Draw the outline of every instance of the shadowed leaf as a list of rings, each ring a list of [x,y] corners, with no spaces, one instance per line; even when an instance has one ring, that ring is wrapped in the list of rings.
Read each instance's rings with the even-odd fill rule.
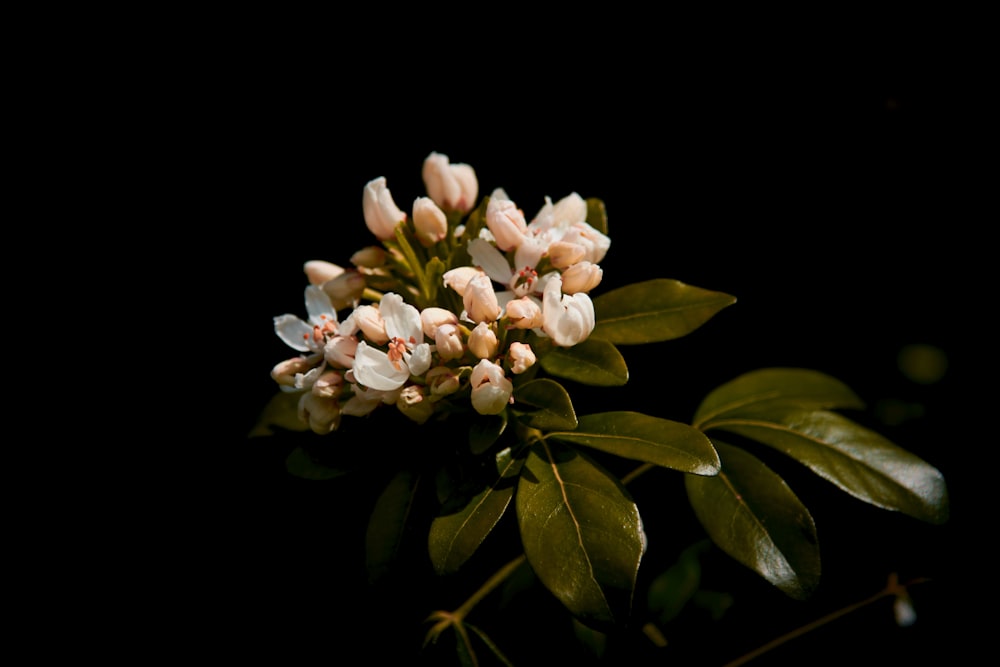
[[[577,425],[577,419],[570,396],[564,387],[553,380],[544,378],[530,381],[517,388],[514,393],[514,401],[515,412],[521,421],[530,427],[545,431],[560,429],[574,429]]]
[[[686,489],[693,510],[713,542],[733,558],[753,570],[792,598],[805,599],[815,590],[820,578],[820,558],[816,529],[812,516],[783,480],[760,461],[745,451],[716,440],[714,444],[722,458],[722,469],[716,477],[685,476]]]
[[[247,437],[263,437],[273,435],[275,427],[286,430],[300,432],[309,430],[308,423],[298,417],[298,404],[303,392],[279,392],[271,398],[261,412],[255,425],[249,433]]]
[[[539,362],[544,370],[552,375],[594,386],[622,386],[628,381],[628,370],[625,360],[613,343],[591,337],[572,347],[555,347],[540,358]]]
[[[318,481],[332,479],[349,473],[349,468],[343,468],[327,465],[316,461],[301,447],[295,447],[286,458],[285,465],[288,473],[299,478]]]
[[[847,408],[860,409],[864,407],[863,401],[843,382],[818,371],[800,368],[765,368],[746,373],[717,388],[707,395],[697,409],[693,423],[704,431],[711,427],[711,420],[748,413],[757,413],[766,408],[798,407],[804,409],[830,409]]]
[[[586,220],[588,224],[603,234],[608,235],[608,219],[605,204],[602,199],[594,198],[586,198],[587,209]]]
[[[403,469],[392,478],[378,498],[368,523],[366,535],[366,561],[370,581],[377,581],[391,568],[401,547],[406,526],[414,501],[420,478],[416,473]]]
[[[470,498],[459,497],[455,503],[447,503],[441,514],[432,520],[428,542],[430,559],[437,574],[447,574],[457,571],[479,547],[493,529],[505,512],[514,492],[514,481],[523,464],[523,459],[514,459],[508,447],[495,457],[496,465],[495,475],[492,482]]]

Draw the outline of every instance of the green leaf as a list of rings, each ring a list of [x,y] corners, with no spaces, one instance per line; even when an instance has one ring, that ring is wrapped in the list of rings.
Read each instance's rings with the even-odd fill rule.
[[[577,425],[577,419],[570,396],[563,386],[553,380],[544,378],[530,381],[517,388],[514,393],[514,410],[521,421],[530,427],[545,431],[560,429],[574,429]]]
[[[298,404],[303,392],[288,392],[280,391],[272,397],[260,413],[257,422],[247,436],[251,438],[269,436],[275,433],[274,427],[286,430],[300,432],[309,430],[308,423],[298,417]]]
[[[816,527],[809,512],[783,480],[755,457],[741,449],[716,440],[714,444],[722,458],[722,471],[714,477],[685,476],[686,490],[693,510],[713,542],[733,558],[756,572],[766,580],[794,599],[805,599],[815,590],[820,578],[820,559]]]
[[[420,478],[414,471],[400,470],[390,481],[377,499],[367,527],[366,538],[366,562],[370,581],[376,581],[387,573],[395,561],[401,547],[408,517],[414,504]]]
[[[719,469],[719,458],[709,438],[702,432],[688,425],[631,411],[614,411],[581,416],[576,431],[548,433],[549,437],[589,447],[622,457],[641,461],[697,475],[715,475]]]
[[[469,439],[470,451],[476,455],[486,452],[497,440],[506,428],[508,421],[506,410],[497,415],[478,415],[471,425],[469,432]]]
[[[552,375],[594,386],[622,386],[628,381],[628,370],[625,360],[613,343],[591,337],[571,347],[554,347],[540,358],[539,362],[544,370]]]
[[[698,328],[724,308],[736,302],[735,296],[688,285],[674,279],[654,279],[629,285],[601,294],[593,299],[596,318],[596,326],[590,338],[602,339],[617,344],[640,344],[672,340],[686,335]]]
[[[804,464],[815,473],[856,498],[881,508],[900,512],[929,523],[940,524],[947,521],[949,510],[948,493],[943,474],[920,458],[896,445],[877,433],[833,412],[818,410],[780,409],[772,407],[760,413],[713,420],[712,427],[752,439],[774,448]]]
[[[760,369],[746,373],[713,390],[700,404],[695,414],[694,425],[703,430],[710,428],[713,419],[735,416],[752,413],[756,414],[770,407],[780,408],[795,407],[806,409],[832,409],[841,408],[860,409],[865,407],[863,401],[843,382],[818,371],[800,368],[779,368]]]
[[[676,618],[688,602],[699,589],[701,582],[701,565],[699,556],[710,543],[706,539],[684,550],[673,565],[655,577],[651,583],[647,592],[647,609],[656,615],[659,623],[664,624]]]
[[[608,235],[608,219],[605,204],[602,199],[594,198],[586,198],[587,207],[586,222],[592,227],[603,234]]]
[[[622,483],[580,451],[542,441],[532,446],[518,481],[516,496],[516,509],[525,556],[541,582],[577,619],[599,630],[623,622],[630,614],[637,573],[646,542],[638,509]]]
[[[319,481],[331,479],[342,476],[348,473],[349,469],[330,466],[316,461],[301,447],[295,447],[286,458],[285,464],[287,472],[292,475],[303,479]]]
[[[430,559],[437,574],[455,573],[472,555],[491,532],[505,512],[514,492],[514,482],[524,462],[523,458],[515,460],[508,447],[496,456],[496,475],[492,483],[470,498],[460,496],[446,504],[441,513],[432,521],[428,539]]]

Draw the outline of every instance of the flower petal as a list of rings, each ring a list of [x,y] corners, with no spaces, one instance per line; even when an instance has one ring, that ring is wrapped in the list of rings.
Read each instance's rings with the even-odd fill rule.
[[[285,314],[274,318],[275,332],[288,346],[296,350],[305,352],[309,351],[313,351],[308,343],[311,339],[313,331],[313,327],[295,315]]]
[[[410,373],[408,367],[403,363],[399,363],[399,368],[396,368],[385,353],[375,348],[369,346],[362,340],[358,345],[355,356],[353,368],[354,377],[358,383],[375,390],[384,391],[390,391],[401,387],[409,377]]]

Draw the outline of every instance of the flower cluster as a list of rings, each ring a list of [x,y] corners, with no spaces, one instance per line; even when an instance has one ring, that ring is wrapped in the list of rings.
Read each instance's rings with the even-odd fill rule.
[[[553,203],[549,197],[531,221],[501,187],[475,206],[480,184],[471,165],[452,163],[446,155],[432,152],[424,161],[422,175],[427,194],[414,200],[410,216],[396,205],[383,176],[367,182],[362,195],[364,222],[379,242],[353,253],[349,269],[320,259],[306,262],[303,268],[309,283],[305,290],[306,320],[289,313],[274,318],[276,334],[299,355],[276,364],[270,374],[284,392],[299,392],[298,415],[314,433],[326,434],[338,429],[342,415],[364,416],[382,405],[393,405],[416,423],[468,406],[483,415],[497,415],[513,402],[514,377],[531,374],[540,356],[554,347],[571,347],[587,339],[596,326],[594,305],[588,293],[602,282],[601,262],[610,246],[610,237],[588,222],[588,203],[575,192]]]

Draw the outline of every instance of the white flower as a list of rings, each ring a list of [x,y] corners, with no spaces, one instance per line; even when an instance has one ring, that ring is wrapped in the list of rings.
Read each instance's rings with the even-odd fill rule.
[[[356,349],[353,368],[354,377],[358,383],[375,390],[390,391],[401,388],[411,375],[421,375],[430,368],[432,351],[429,344],[424,342],[419,311],[411,305],[404,302],[400,295],[389,292],[381,298],[380,309],[389,339],[387,353],[360,341]]]
[[[568,347],[573,346],[586,339],[594,329],[596,322],[593,302],[585,292],[572,295],[562,295],[562,279],[557,275],[552,277],[546,284],[543,296],[543,330],[557,346]]]
[[[498,302],[497,295],[493,288],[492,282],[487,275],[478,275],[470,280],[466,286],[463,301],[465,312],[470,321],[479,323],[484,322],[492,322],[498,319],[502,310]]]
[[[386,240],[395,238],[395,228],[398,223],[406,220],[406,214],[397,207],[386,185],[386,177],[380,177],[366,183],[363,193],[363,213],[366,224],[371,232],[380,240]]]
[[[293,314],[284,314],[274,318],[275,333],[290,347],[302,352],[322,353],[328,336],[336,335],[338,322],[336,313],[330,299],[320,286],[310,285],[305,288],[305,299],[308,321],[303,320]]]
[[[480,414],[493,415],[501,413],[510,401],[513,385],[505,376],[502,367],[487,359],[482,359],[473,369],[470,380],[472,386],[470,397],[474,409]]]

